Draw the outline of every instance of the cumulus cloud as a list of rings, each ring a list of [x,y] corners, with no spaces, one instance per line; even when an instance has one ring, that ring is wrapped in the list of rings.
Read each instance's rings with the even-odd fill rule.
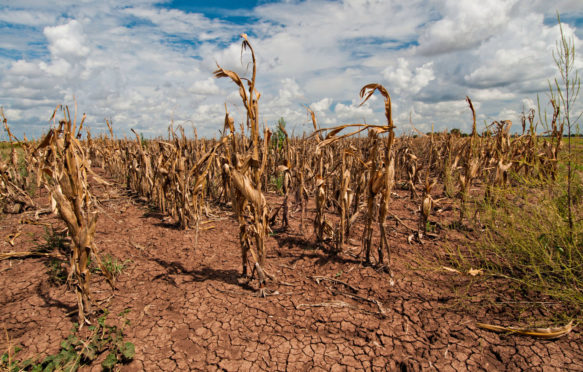
[[[251,77],[250,51],[241,52],[240,32],[248,33],[255,50],[258,64],[257,88],[261,93],[260,120],[271,128],[282,115],[291,131],[299,132],[312,130],[304,105],[308,105],[315,111],[320,125],[327,126],[353,122],[383,123],[384,119],[382,100],[376,95],[361,107],[358,91],[365,84],[375,82],[384,84],[392,95],[395,121],[398,128],[408,128],[409,116],[421,131],[457,127],[466,131],[471,124],[471,115],[464,99],[467,94],[474,100],[480,120],[497,120],[520,113],[524,104],[547,89],[547,81],[557,74],[551,53],[559,36],[553,9],[563,12],[565,33],[575,41],[577,50],[581,50],[583,10],[577,0],[558,0],[550,10],[545,0],[485,0],[481,1],[417,0],[406,2],[373,0],[309,1],[287,1],[264,3],[243,14],[248,20],[237,23],[171,8],[172,4],[155,0],[130,0],[122,4],[112,1],[86,1],[82,3],[68,0],[52,4],[30,1],[0,7],[0,30],[5,35],[0,42],[0,101],[16,131],[39,136],[57,103],[71,104],[74,96],[81,111],[87,112],[89,126],[103,129],[103,117],[113,118],[115,130],[124,135],[131,128],[137,128],[146,135],[163,135],[169,122],[197,127],[199,135],[214,136],[222,126],[225,102],[238,122],[245,116],[237,88],[229,79],[214,79],[211,74],[218,64],[245,77]],[[583,66],[583,59],[578,55],[577,66]]]
[[[493,0],[471,1],[443,0],[435,2],[442,14],[442,18],[432,23],[422,32],[419,42],[419,53],[427,55],[445,53],[474,47],[496,34],[510,19],[509,12],[518,0]]]
[[[324,98],[319,101],[312,103],[310,106],[313,111],[317,113],[320,112],[325,112],[329,110],[330,106],[333,102],[334,101],[330,98]]]
[[[89,55],[90,49],[87,44],[87,39],[82,26],[77,20],[72,20],[66,24],[53,27],[45,27],[43,32],[49,43],[49,49],[52,55],[58,58],[79,57],[83,57]]]
[[[219,94],[220,90],[216,83],[215,79],[209,77],[205,80],[195,81],[192,85],[189,91],[194,94],[203,95],[212,95]]]
[[[505,90],[494,88],[490,88],[486,89],[469,89],[469,96],[477,100],[481,101],[502,100],[511,100],[516,98],[516,94]]]
[[[416,94],[436,78],[433,71],[433,62],[428,62],[412,70],[409,66],[409,62],[402,57],[397,59],[397,63],[392,65],[383,70],[383,76],[390,84],[390,85],[397,94]]]
[[[380,124],[380,118],[375,113],[370,104],[375,101],[369,99],[365,104],[361,105],[357,101],[353,101],[349,104],[338,103],[334,108],[334,112],[336,116],[340,121],[339,124],[344,122],[349,123],[359,123],[376,124]]]
[[[534,80],[544,83],[546,77],[551,76],[555,69],[551,51],[560,35],[558,26],[549,27],[544,25],[544,20],[542,14],[530,14],[520,19],[516,19],[501,32],[482,45],[475,53],[481,60],[480,64],[475,64],[473,70],[464,76],[464,80],[470,85],[482,88],[504,86],[515,83],[522,83]],[[574,37],[574,33],[569,26],[565,24],[564,29],[566,36]],[[507,48],[500,48],[500,44],[508,44]]]
[[[295,80],[290,78],[286,78],[281,81],[278,98],[279,104],[287,106],[292,104],[297,99],[304,97],[303,91]]]
[[[13,76],[30,76],[32,77],[37,76],[41,73],[38,69],[38,65],[34,63],[28,62],[24,60],[16,60],[12,65],[10,72]]]

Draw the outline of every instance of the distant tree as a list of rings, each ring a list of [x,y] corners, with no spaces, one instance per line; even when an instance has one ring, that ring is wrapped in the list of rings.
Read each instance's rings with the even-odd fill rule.
[[[461,136],[462,135],[460,129],[456,128],[454,128],[450,130],[450,134],[458,136]]]

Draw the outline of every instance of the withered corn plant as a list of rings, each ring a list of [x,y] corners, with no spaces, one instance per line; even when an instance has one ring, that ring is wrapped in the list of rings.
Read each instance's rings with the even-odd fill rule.
[[[435,202],[432,197],[431,192],[433,188],[437,183],[437,179],[434,179],[433,182],[430,182],[430,171],[434,153],[434,135],[435,134],[431,133],[430,138],[430,150],[427,171],[425,175],[425,179],[423,196],[421,204],[420,213],[421,211],[419,222],[418,235],[421,239],[423,235],[427,233],[427,226],[429,218],[434,206]]]
[[[276,171],[280,176],[282,181],[281,185],[284,199],[280,207],[276,209],[276,211],[270,219],[270,223],[274,223],[278,213],[281,209],[282,213],[282,228],[286,230],[289,226],[288,212],[289,214],[289,203],[288,199],[292,181],[292,173],[294,170],[292,166],[292,155],[289,142],[289,136],[282,123],[279,123],[279,133],[283,133],[283,149],[285,154],[283,160],[284,164],[277,165]]]
[[[347,149],[343,149],[341,162],[340,181],[340,187],[338,195],[338,201],[340,212],[340,218],[339,225],[336,230],[336,240],[335,253],[339,253],[343,251],[343,245],[345,241],[345,237],[348,223],[347,219],[351,203],[352,193],[349,187],[351,178],[350,168],[351,162],[351,151]]]
[[[466,98],[472,113],[473,121],[472,132],[467,143],[462,153],[462,160],[464,160],[463,173],[459,173],[460,191],[460,202],[461,200],[459,223],[461,225],[467,209],[467,205],[470,194],[470,189],[473,181],[478,177],[480,168],[480,159],[479,155],[480,149],[480,139],[477,134],[476,123],[476,114],[471,99],[467,96]]]
[[[546,133],[550,135],[550,141],[543,141],[543,147],[544,157],[538,157],[541,168],[541,178],[546,178],[550,177],[552,181],[556,180],[558,168],[558,154],[562,144],[565,121],[563,120],[559,120],[560,108],[555,99],[550,99],[553,110],[550,126],[550,130]],[[536,134],[531,124],[531,137],[534,137],[532,141],[536,140]],[[532,165],[536,167],[536,159],[533,153]],[[542,121],[542,118],[539,103],[539,116]]]
[[[419,237],[421,237],[427,233],[427,224],[435,203],[434,199],[432,197],[431,192],[433,188],[436,184],[438,180],[434,180],[430,183],[428,176],[425,181],[424,190],[421,206],[421,214],[419,230]]]
[[[458,169],[461,153],[458,146],[464,143],[460,141],[456,141],[456,136],[451,134],[447,134],[447,144],[444,150],[447,155],[446,160],[443,165],[444,189],[445,195],[451,198],[455,197],[456,193],[456,187],[455,176]]]
[[[209,171],[212,165],[217,152],[226,142],[228,138],[224,137],[203,155],[198,157],[198,161],[194,164],[188,172],[186,178],[185,185],[192,184],[192,185],[189,197],[184,201],[184,208],[190,211],[196,228],[195,243],[195,247],[196,247],[198,240],[199,227],[205,201],[205,191],[208,180]]]
[[[313,175],[307,163],[308,151],[307,151],[309,142],[304,137],[299,144],[300,151],[297,153],[298,159],[296,163],[296,167],[297,183],[295,195],[295,200],[300,210],[300,232],[304,235],[304,227],[305,215],[309,196],[306,184],[306,178],[312,177]]]
[[[65,222],[72,241],[72,250],[70,260],[69,282],[74,282],[78,305],[78,313],[79,321],[89,323],[88,317],[92,312],[92,303],[90,285],[91,272],[88,265],[91,258],[95,261],[113,289],[114,285],[113,278],[109,272],[104,268],[97,251],[94,239],[98,215],[95,209],[94,196],[91,194],[88,175],[92,174],[94,181],[106,182],[91,171],[90,164],[84,144],[80,142],[79,138],[84,116],[78,129],[76,125],[76,120],[71,120],[68,107],[64,107],[63,111],[64,115],[57,128],[52,128],[42,140],[36,149],[36,153],[41,161],[42,172],[46,176],[41,179],[55,201],[60,216]]]
[[[406,164],[407,164],[408,185],[410,192],[410,197],[412,200],[418,197],[418,195],[415,184],[419,182],[419,173],[420,169],[418,163],[418,157],[413,153],[411,151],[409,147],[405,147],[406,151],[405,151],[407,158]]]
[[[370,173],[368,186],[367,203],[368,208],[365,229],[363,233],[363,247],[365,254],[365,260],[370,264],[370,252],[372,241],[372,227],[375,211],[376,198],[380,194],[378,221],[381,235],[378,250],[379,259],[378,264],[387,272],[392,276],[390,268],[390,249],[384,224],[388,211],[391,194],[394,185],[395,167],[395,159],[392,149],[394,141],[394,128],[390,95],[386,89],[380,84],[368,84],[361,89],[360,94],[363,104],[377,91],[385,98],[385,116],[388,124],[384,126],[361,124],[349,124],[321,130],[315,132],[329,131],[326,137],[318,145],[318,149],[328,146],[340,140],[368,130],[372,145],[372,149],[368,163],[370,167]],[[381,155],[379,149],[381,144],[379,134],[388,133],[384,146],[384,151]],[[345,128],[358,128],[352,132],[340,136],[336,135]],[[388,265],[384,266],[384,254],[386,250]]]
[[[496,132],[495,136],[496,140],[496,155],[497,160],[496,167],[496,174],[494,183],[500,186],[505,186],[508,182],[508,171],[512,165],[512,151],[510,137],[510,130],[513,123],[509,120],[503,120],[499,122],[495,122],[496,126]],[[519,141],[518,144],[522,144]]]
[[[368,162],[370,166],[370,173],[367,190],[367,211],[362,240],[363,245],[365,264],[371,264],[371,252],[373,229],[372,223],[373,224],[377,203],[377,196],[383,185],[382,168],[378,154],[380,145],[379,142],[378,131],[372,130],[368,132],[372,148]]]
[[[381,235],[381,241],[378,250],[379,260],[379,264],[383,266],[383,247],[386,248],[388,264],[385,269],[392,277],[392,273],[390,267],[390,249],[384,224],[388,211],[391,194],[394,185],[395,163],[395,159],[392,151],[392,147],[394,140],[394,126],[392,116],[391,98],[387,90],[381,84],[370,84],[362,88],[360,94],[362,98],[367,95],[362,104],[368,100],[376,90],[385,98],[385,114],[387,121],[387,126],[384,130],[389,132],[386,141],[383,162],[384,169],[382,177],[383,179],[383,188],[380,190],[381,194],[380,208],[378,221]]]
[[[131,184],[127,186],[133,187],[139,194],[149,197],[153,186],[152,172],[151,167],[150,157],[144,150],[140,136],[132,128],[132,131],[136,137],[137,143],[138,156],[135,157],[132,166],[130,176],[128,180]]]
[[[6,161],[0,158],[0,206],[4,212],[11,213],[19,213],[30,209],[34,210],[38,208],[28,191],[33,183],[33,177],[35,168],[37,164],[36,158],[32,157],[33,148],[33,144],[28,141],[19,141],[12,133],[9,128],[7,119],[2,108],[0,108],[0,115],[2,119],[4,127],[8,135],[11,146],[10,158]],[[21,164],[17,149],[20,144],[25,157],[24,164]]]
[[[306,108],[311,116],[312,122],[315,129],[317,146],[315,147],[314,157],[318,163],[314,165],[316,169],[315,176],[315,188],[314,195],[316,207],[316,212],[313,223],[317,244],[320,245],[325,241],[329,239],[333,236],[333,229],[326,219],[325,208],[327,201],[326,182],[324,176],[325,169],[324,162],[324,152],[323,147],[326,143],[321,137],[315,114],[310,108]]]
[[[238,76],[235,72],[218,67],[214,74],[216,78],[230,78],[239,88],[239,93],[247,114],[247,126],[250,130],[251,137],[250,146],[250,153],[245,152],[247,139],[242,135],[240,139],[242,143],[238,146],[237,138],[235,134],[234,121],[227,112],[225,116],[225,133],[228,128],[230,132],[229,138],[230,146],[226,146],[226,154],[223,169],[228,181],[232,204],[239,222],[239,237],[242,253],[242,276],[247,277],[248,256],[250,252],[254,262],[252,275],[257,272],[259,282],[260,294],[265,295],[264,286],[267,277],[272,277],[265,269],[265,240],[268,228],[267,221],[267,204],[262,191],[262,176],[266,165],[270,132],[265,130],[262,144],[259,135],[259,113],[258,102],[260,94],[255,87],[256,81],[256,60],[254,50],[249,42],[246,34],[240,34],[243,39],[242,50],[250,49],[252,61],[252,76],[250,80]],[[250,239],[254,239],[255,247],[251,246]],[[245,88],[244,80],[248,85],[248,92]],[[246,215],[247,208],[251,214]]]

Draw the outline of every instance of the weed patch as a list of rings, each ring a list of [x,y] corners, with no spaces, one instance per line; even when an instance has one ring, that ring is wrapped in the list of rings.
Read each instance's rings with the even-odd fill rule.
[[[61,350],[56,354],[48,356],[41,360],[29,359],[22,361],[16,357],[21,350],[18,346],[4,353],[0,358],[0,370],[13,372],[24,371],[38,372],[43,371],[60,371],[73,372],[84,366],[90,366],[100,355],[108,353],[101,364],[104,371],[113,371],[117,366],[130,362],[135,354],[135,347],[133,343],[124,340],[124,328],[130,324],[129,320],[125,319],[129,309],[119,314],[121,325],[114,325],[107,322],[108,315],[107,311],[97,319],[97,323],[88,328],[89,334],[81,338],[78,324],[74,325],[69,336],[61,342]]]

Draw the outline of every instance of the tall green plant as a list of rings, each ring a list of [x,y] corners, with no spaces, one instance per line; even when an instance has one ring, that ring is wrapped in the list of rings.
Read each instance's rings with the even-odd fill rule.
[[[286,123],[283,117],[280,117],[280,118],[277,123],[277,127],[272,137],[272,140],[273,148],[279,151],[279,150],[283,149],[285,142],[285,138],[287,134],[285,132]]]
[[[578,121],[581,116],[581,113],[573,119],[571,111],[577,101],[580,90],[580,78],[577,69],[575,69],[575,47],[573,37],[567,37],[564,32],[558,12],[557,17],[561,36],[556,45],[556,49],[553,53],[553,58],[559,72],[560,78],[555,78],[553,83],[549,82],[549,88],[552,99],[558,98],[558,101],[562,109],[561,114],[563,122],[567,124],[567,132],[568,136],[567,143],[567,198],[568,220],[571,239],[573,231],[573,218],[572,181],[573,177],[572,168],[572,142],[571,137],[574,130],[578,131]]]

